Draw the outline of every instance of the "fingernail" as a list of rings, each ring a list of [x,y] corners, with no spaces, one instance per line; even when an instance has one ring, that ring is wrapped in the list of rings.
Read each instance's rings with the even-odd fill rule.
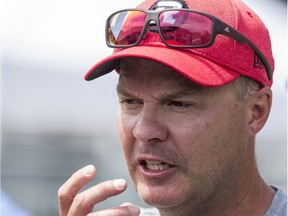
[[[141,210],[137,207],[133,206],[127,206],[129,211],[133,214],[135,214],[139,215],[140,211]]]
[[[96,168],[92,165],[89,165],[83,168],[83,172],[84,176],[90,176],[94,173],[95,169]]]
[[[120,189],[124,188],[126,185],[126,181],[123,179],[118,179],[113,181],[113,186],[114,184],[115,188]]]

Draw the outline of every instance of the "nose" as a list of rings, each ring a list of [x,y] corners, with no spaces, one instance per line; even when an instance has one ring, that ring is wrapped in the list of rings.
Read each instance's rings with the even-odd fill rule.
[[[145,143],[149,143],[152,141],[163,141],[167,139],[168,134],[168,130],[165,124],[165,116],[155,109],[151,108],[146,108],[145,105],[138,117],[137,121],[133,130],[133,136],[138,140],[145,144]]]

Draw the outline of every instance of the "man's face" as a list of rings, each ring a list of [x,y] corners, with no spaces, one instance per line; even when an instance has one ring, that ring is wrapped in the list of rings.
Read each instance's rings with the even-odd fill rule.
[[[236,99],[234,90],[236,81],[225,86],[210,89],[197,86],[187,79],[161,64],[143,59],[130,59],[121,60],[119,81],[117,89],[120,105],[118,120],[119,133],[128,169],[134,184],[141,198],[147,203],[161,209],[177,208],[182,210],[188,206],[202,204],[209,204],[209,200],[218,199],[225,187],[232,187],[234,182],[243,174],[247,152],[247,114],[245,104]]]

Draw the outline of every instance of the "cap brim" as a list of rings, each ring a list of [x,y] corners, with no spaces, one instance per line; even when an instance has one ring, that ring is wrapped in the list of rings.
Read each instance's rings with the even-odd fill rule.
[[[228,83],[236,79],[240,75],[234,71],[227,68],[219,65],[200,56],[194,53],[188,52],[179,49],[172,49],[168,47],[142,46],[136,46],[130,48],[124,49],[113,54],[105,58],[96,64],[89,70],[85,76],[85,80],[92,80],[96,78],[106,74],[112,71],[118,67],[121,58],[129,57],[133,57],[144,58],[159,62],[167,66],[189,79],[193,82],[199,85],[207,87],[214,87],[223,85]]]

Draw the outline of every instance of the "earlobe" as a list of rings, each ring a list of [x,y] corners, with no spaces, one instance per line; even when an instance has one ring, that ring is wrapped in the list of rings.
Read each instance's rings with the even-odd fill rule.
[[[249,122],[249,126],[251,134],[255,136],[263,127],[265,124],[268,118],[271,109],[272,99],[272,92],[270,88],[268,87],[264,87],[258,91],[252,96],[251,105],[251,118]]]

